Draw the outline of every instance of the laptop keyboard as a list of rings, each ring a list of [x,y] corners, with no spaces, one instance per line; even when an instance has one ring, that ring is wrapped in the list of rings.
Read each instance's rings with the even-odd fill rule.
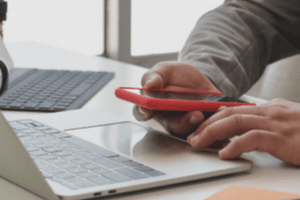
[[[160,176],[165,175],[165,173],[159,171],[127,158],[110,151],[106,149],[77,138],[53,128],[32,120],[21,120],[9,123],[38,167],[41,171],[46,180],[50,180],[73,190],[123,182]]]
[[[79,108],[94,94],[101,88],[113,77],[114,73],[101,71],[77,71],[57,70],[17,69],[13,69],[10,73],[10,78],[8,90],[5,93],[0,99],[0,109],[7,110],[45,111],[52,112]]]

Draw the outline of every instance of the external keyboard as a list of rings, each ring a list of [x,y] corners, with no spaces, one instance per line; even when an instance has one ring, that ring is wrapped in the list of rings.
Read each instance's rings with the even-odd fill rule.
[[[164,173],[127,158],[119,155],[106,149],[77,138],[53,128],[32,120],[22,120],[18,121],[10,122],[10,125],[40,170],[46,179],[53,181],[66,187],[73,190],[98,186],[149,178],[165,175]]]
[[[108,82],[115,74],[111,72],[97,71],[77,71],[55,70],[22,69],[12,69],[10,72],[8,89],[0,99],[0,109],[5,110],[43,111],[52,112],[65,110],[76,109],[80,107]]]

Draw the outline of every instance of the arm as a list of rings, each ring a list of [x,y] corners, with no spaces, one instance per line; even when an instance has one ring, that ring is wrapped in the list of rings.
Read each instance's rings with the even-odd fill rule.
[[[204,15],[197,23],[185,44],[179,56],[179,60],[187,62],[196,67],[214,83],[218,89],[228,96],[238,97],[247,91],[260,77],[264,71],[267,65],[280,59],[300,53],[300,1],[296,0],[283,1],[281,0],[227,0],[223,5],[212,11]]]

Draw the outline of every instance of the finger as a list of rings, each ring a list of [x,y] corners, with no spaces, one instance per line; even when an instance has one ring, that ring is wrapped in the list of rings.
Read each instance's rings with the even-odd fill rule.
[[[153,71],[150,71],[148,72],[143,76],[142,81],[142,86],[146,88],[150,88],[152,87],[159,88],[163,88],[165,85],[166,84],[163,77],[159,74]]]
[[[159,112],[156,112],[153,116],[153,118],[161,124],[169,133],[177,135],[184,135],[192,133],[193,131],[197,129],[200,124],[204,121],[204,116],[202,112],[201,111],[185,112],[179,112],[171,111],[169,112],[163,111]]]
[[[244,115],[236,114],[229,117],[220,120],[210,125],[203,129],[202,129],[202,125],[194,132],[198,132],[198,129],[202,130],[199,134],[193,134],[188,137],[188,141],[193,148],[200,149],[206,147],[210,145],[214,142],[218,140],[223,140],[228,139],[237,135],[240,135],[251,130],[255,129],[266,130],[271,131],[273,127],[273,123],[268,120],[267,118],[259,116],[251,115]]]
[[[136,104],[133,108],[133,114],[135,118],[139,121],[146,121],[152,118],[153,114],[153,111],[139,106],[137,105]]]
[[[237,157],[241,155],[242,153],[256,150],[264,152],[268,152],[274,156],[279,158],[280,157],[281,157],[282,152],[282,148],[278,148],[283,146],[284,140],[280,136],[273,132],[261,130],[251,130],[242,136],[236,139],[226,146],[223,150],[219,151],[219,156],[223,159],[232,159]]]
[[[146,72],[142,78],[141,82],[143,87],[153,87],[164,88],[165,84],[166,86],[172,74],[173,67],[173,63],[171,62],[167,62],[169,63],[159,63],[157,64],[147,72]]]
[[[190,136],[193,137],[200,133],[206,128],[211,125],[220,120],[234,115],[237,114],[243,114],[261,116],[266,116],[265,111],[260,108],[256,106],[239,106],[235,107],[231,107],[225,108],[227,107],[221,107],[219,111],[215,114],[213,115],[201,125],[197,131]]]

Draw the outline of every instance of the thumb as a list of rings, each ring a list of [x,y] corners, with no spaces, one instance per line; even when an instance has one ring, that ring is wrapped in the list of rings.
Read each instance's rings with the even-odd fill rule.
[[[156,88],[162,88],[164,87],[164,83],[163,79],[159,74],[154,72],[154,73],[149,74],[144,80],[145,80],[143,86],[145,88],[155,87]]]

